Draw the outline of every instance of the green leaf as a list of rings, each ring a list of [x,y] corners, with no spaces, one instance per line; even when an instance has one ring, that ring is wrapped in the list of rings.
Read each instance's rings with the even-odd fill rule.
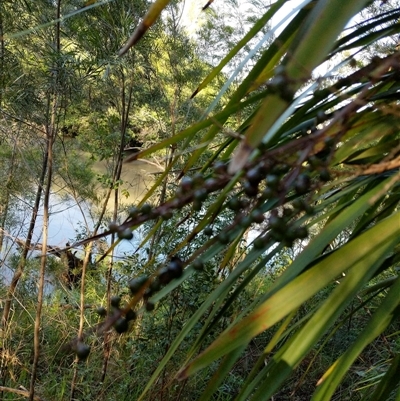
[[[179,377],[183,379],[193,374],[227,353],[246,343],[258,334],[272,326],[328,284],[342,272],[352,268],[356,265],[372,266],[392,249],[400,233],[400,225],[397,224],[400,214],[398,212],[358,237],[318,264],[290,282],[274,294],[247,317],[233,327],[221,334],[216,341],[180,372]]]

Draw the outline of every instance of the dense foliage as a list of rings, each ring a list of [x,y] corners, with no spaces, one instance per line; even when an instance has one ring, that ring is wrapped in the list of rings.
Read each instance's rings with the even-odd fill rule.
[[[11,272],[12,280],[1,285],[3,312],[1,339],[0,398],[103,400],[121,399],[138,400],[400,400],[400,346],[399,333],[400,143],[398,105],[400,55],[398,43],[400,9],[394,1],[307,0],[294,6],[282,0],[267,5],[254,0],[245,19],[237,2],[227,1],[230,11],[225,13],[217,1],[196,6],[204,8],[197,32],[182,24],[183,7],[181,1],[112,1],[79,3],[72,1],[49,1],[1,2],[0,7],[0,124],[1,132],[0,243],[2,267]],[[71,244],[48,244],[52,199],[73,200],[83,212]],[[160,168],[132,205],[123,178],[124,163],[144,162]],[[106,170],[95,178],[91,160],[103,162]],[[34,235],[40,209],[43,225],[40,241]],[[131,147],[142,149],[128,156],[123,151]],[[116,252],[119,245],[129,243],[129,250]],[[54,284],[46,291],[46,279]]]

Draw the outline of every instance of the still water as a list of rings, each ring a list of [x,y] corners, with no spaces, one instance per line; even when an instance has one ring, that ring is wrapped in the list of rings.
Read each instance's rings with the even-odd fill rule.
[[[72,243],[76,241],[78,234],[86,234],[86,227],[91,231],[96,223],[96,216],[92,215],[93,206],[83,202],[79,204],[69,196],[60,196],[58,187],[54,185],[52,190],[49,226],[48,245],[64,248],[67,242]],[[121,177],[122,182],[121,191],[130,195],[126,197],[121,197],[122,205],[131,205],[137,203],[154,181],[157,173],[161,172],[162,168],[154,164],[150,164],[143,161],[136,161],[123,165]],[[22,205],[26,202],[21,201],[21,206],[18,213],[18,226],[14,227],[3,248],[0,258],[3,262],[0,271],[0,279],[8,285],[14,272],[9,268],[7,261],[9,256],[16,251],[16,247],[11,245],[13,236],[24,240],[31,216],[31,210]],[[141,231],[137,230],[132,241],[122,241],[115,251],[116,256],[134,251],[143,237]],[[34,231],[33,244],[42,242],[43,213],[41,207]],[[96,174],[106,174],[106,166],[104,162],[95,162],[92,168]],[[110,217],[113,208],[113,196],[111,196],[107,212]],[[31,251],[30,256],[38,255],[40,251]],[[83,251],[77,248],[77,256],[83,255]],[[99,198],[105,190],[99,187]],[[121,214],[120,219],[126,218]]]

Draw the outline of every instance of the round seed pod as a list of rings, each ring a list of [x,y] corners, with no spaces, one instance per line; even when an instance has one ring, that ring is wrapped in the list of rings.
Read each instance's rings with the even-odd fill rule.
[[[147,203],[146,203],[141,206],[140,210],[143,215],[148,215],[152,212],[152,208],[153,209],[151,205]]]
[[[112,232],[118,232],[119,228],[119,225],[115,222],[110,222],[109,225],[109,230]]]
[[[183,176],[180,183],[180,187],[183,194],[184,193],[192,190],[194,186],[194,183],[192,178],[188,176]]]
[[[273,174],[268,174],[266,178],[266,183],[268,187],[274,190],[278,188],[279,184],[279,178],[277,175]]]
[[[152,291],[152,292],[156,292],[160,290],[161,286],[161,283],[159,277],[155,277],[152,281],[149,287]]]
[[[275,230],[271,230],[271,232],[270,234],[273,239],[278,242],[280,242],[284,240],[285,238],[284,234],[282,232]]]
[[[227,204],[227,205],[230,209],[234,211],[238,211],[241,207],[241,205],[240,201],[238,197],[234,196],[235,197],[230,198]]]
[[[304,211],[305,211],[307,215],[314,215],[315,211],[314,209],[309,203],[305,202],[304,203]]]
[[[203,184],[204,180],[204,177],[202,173],[198,172],[194,174],[192,178],[195,186],[199,186]]]
[[[257,196],[258,192],[258,186],[255,186],[248,181],[245,181],[243,185],[243,189],[245,193],[248,197],[253,197]]]
[[[220,161],[216,161],[213,166],[215,173],[220,174],[225,174],[227,171],[227,164],[224,162]]]
[[[139,209],[135,207],[131,207],[128,211],[129,217],[132,218],[132,219],[137,217],[139,213]]]
[[[118,238],[121,239],[131,240],[133,237],[133,233],[131,229],[127,228],[127,229],[118,232]]]
[[[211,192],[218,188],[219,184],[219,180],[215,178],[211,177],[206,180],[203,185],[204,185],[204,189],[205,187],[208,192]]]
[[[208,196],[207,190],[204,188],[200,188],[196,190],[195,190],[193,195],[195,200],[201,202],[207,199],[207,194]]]
[[[163,266],[158,272],[158,277],[161,284],[161,285],[165,285],[169,283],[172,279],[173,278],[172,275],[167,266]]]
[[[288,218],[292,217],[293,213],[293,210],[290,208],[284,208],[283,211],[283,216],[284,218]]]
[[[117,295],[116,296],[112,296],[110,300],[111,307],[112,306],[116,308],[120,307],[121,297]]]
[[[310,164],[311,168],[315,169],[315,168],[319,167],[322,163],[322,162],[317,156],[313,155],[308,158],[308,163]]]
[[[297,178],[296,182],[295,183],[295,189],[298,194],[303,194],[307,193],[309,189],[311,184],[310,177],[306,174],[300,174]]]
[[[143,275],[139,277],[131,280],[129,281],[128,286],[130,290],[132,295],[134,295],[139,292],[142,287],[146,282],[148,278],[146,275]]]
[[[297,198],[293,200],[292,205],[295,210],[300,211],[304,210],[304,200],[299,198]]]
[[[155,308],[155,304],[153,302],[149,301],[148,300],[145,304],[145,307],[146,311],[150,312],[154,310]]]
[[[209,236],[211,236],[213,234],[213,230],[211,226],[206,226],[203,231],[204,235]]]
[[[275,193],[275,192],[272,188],[267,186],[263,191],[261,195],[261,198],[265,200],[274,197]]]
[[[250,204],[249,200],[245,198],[241,198],[240,200],[239,198],[240,204],[240,209],[246,209],[249,205]]]
[[[135,311],[131,309],[130,309],[126,312],[125,317],[127,321],[131,321],[136,319],[137,315]]]
[[[121,317],[115,322],[114,327],[117,332],[117,333],[121,334],[127,331],[128,329],[128,322],[126,318],[125,317]]]
[[[260,210],[256,209],[252,211],[250,216],[254,222],[259,224],[263,222],[265,218],[264,214],[260,211]]]
[[[303,227],[297,227],[295,231],[296,233],[296,237],[300,239],[304,239],[308,237],[308,232],[307,228],[302,226]]]
[[[194,269],[199,271],[204,269],[204,264],[202,260],[200,259],[195,259],[192,264],[192,265]]]
[[[248,182],[254,186],[258,186],[258,185],[264,177],[263,176],[263,175],[258,167],[255,167],[247,171],[246,176]]]
[[[269,225],[271,229],[275,232],[285,233],[284,232],[286,231],[286,225],[285,221],[281,217],[273,215],[273,216],[270,217],[269,221]]]
[[[171,260],[168,265],[168,270],[173,278],[178,278],[182,276],[183,270],[183,264],[181,260],[177,257],[175,256],[171,258]]]
[[[222,244],[228,244],[229,242],[229,235],[224,231],[223,231],[219,233],[217,239],[218,237],[218,241]]]
[[[243,215],[245,216],[242,216],[239,222],[240,226],[244,228],[246,228],[250,226],[253,222],[253,218],[252,217],[248,215]]]
[[[193,202],[193,203],[192,207],[194,211],[200,211],[202,207],[202,202],[195,199]]]
[[[324,122],[326,118],[326,116],[325,111],[321,110],[320,109],[317,113],[316,119],[317,117],[317,122],[318,124]]]
[[[284,163],[280,163],[273,166],[272,170],[272,174],[280,176],[286,173],[290,170],[290,166],[288,164]]]
[[[78,341],[76,345],[76,355],[77,355],[79,360],[81,361],[86,360],[90,353],[90,346],[89,346],[84,343],[80,341]]]
[[[153,292],[151,288],[146,288],[145,292],[144,290],[143,299],[146,303],[147,301],[153,294]]]
[[[107,309],[102,306],[101,306],[96,309],[96,313],[101,317],[105,317],[107,314]]]
[[[324,168],[319,173],[319,174],[321,181],[326,182],[330,181],[331,179],[331,177],[328,169]]]

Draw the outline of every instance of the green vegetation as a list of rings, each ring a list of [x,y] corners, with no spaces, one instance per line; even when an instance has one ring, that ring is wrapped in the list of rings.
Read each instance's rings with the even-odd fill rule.
[[[268,5],[254,0],[246,11],[237,2],[197,4],[184,10],[181,0],[81,2],[76,0],[0,2],[0,262],[5,279],[1,282],[2,328],[0,335],[0,399],[61,400],[324,400],[400,401],[400,262],[400,126],[398,114],[400,52],[398,46],[400,8],[395,1],[304,0],[285,26],[272,30],[292,2],[280,0]],[[51,230],[61,230],[52,219],[57,213],[56,202],[69,207],[71,201],[81,213],[68,244],[52,243]],[[158,168],[134,200],[122,172],[142,162]],[[197,9],[201,15],[197,29],[181,22]],[[93,162],[101,163],[102,172],[94,174]]]

